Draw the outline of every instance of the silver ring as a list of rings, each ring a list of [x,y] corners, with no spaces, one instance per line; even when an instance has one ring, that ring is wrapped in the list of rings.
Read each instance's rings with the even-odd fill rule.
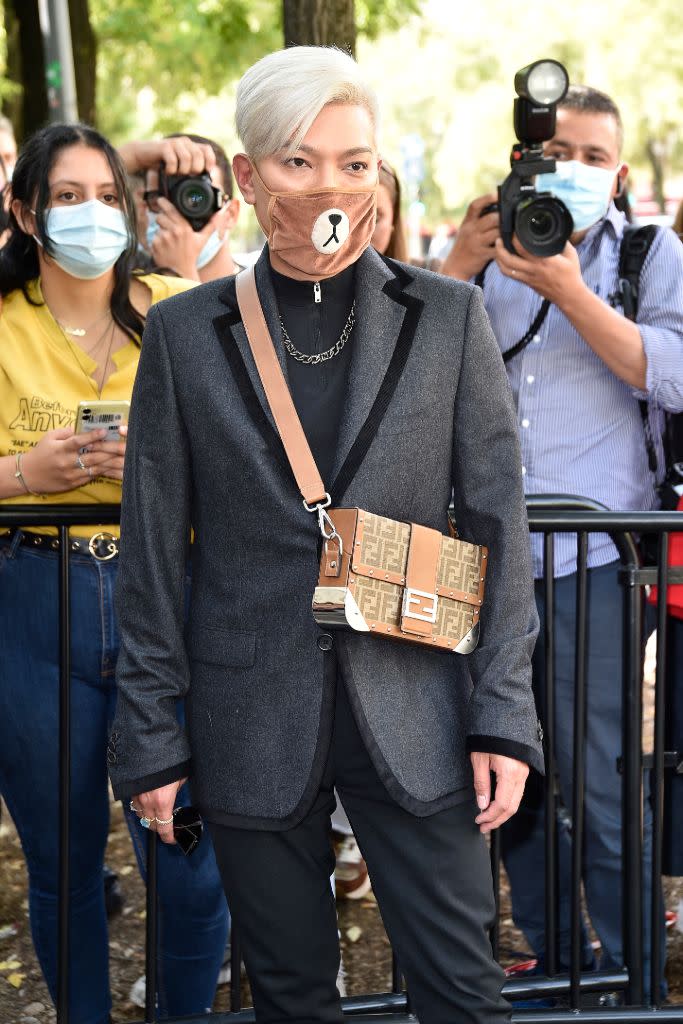
[[[87,472],[89,467],[86,466],[80,453],[79,453],[77,457],[77,465],[82,471]]]
[[[92,467],[85,467],[87,471],[90,478],[92,479],[93,477],[93,472]]]
[[[174,820],[173,815],[170,819],[166,820],[159,819],[157,818],[155,819],[158,825],[167,825],[172,824]]]

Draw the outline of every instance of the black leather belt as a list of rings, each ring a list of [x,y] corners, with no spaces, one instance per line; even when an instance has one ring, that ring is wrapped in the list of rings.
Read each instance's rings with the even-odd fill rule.
[[[99,561],[108,561],[118,556],[119,552],[119,539],[108,532],[101,531],[94,534],[89,538],[69,537],[69,550],[73,553],[90,555]],[[15,529],[0,537],[0,541],[11,541],[15,539],[16,535],[20,534],[19,544],[33,548],[51,551],[59,551],[62,543],[58,537],[25,532]]]

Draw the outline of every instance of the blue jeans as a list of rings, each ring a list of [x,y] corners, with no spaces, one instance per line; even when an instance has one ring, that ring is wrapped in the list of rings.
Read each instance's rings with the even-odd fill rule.
[[[51,996],[56,997],[58,856],[58,705],[59,699],[57,555],[0,540],[0,789],[19,833],[29,872],[29,908],[34,944]],[[76,555],[71,558],[71,703],[72,725],[71,854],[70,1024],[107,1024],[111,1005],[108,975],[108,942],[102,871],[109,826],[109,804],[106,763],[107,734],[115,708],[116,691],[114,675],[119,639],[113,604],[117,561],[99,562],[89,556]],[[212,1005],[229,926],[227,907],[209,836],[206,831],[201,844],[188,859],[177,848],[159,844],[158,879],[160,944],[158,966],[159,1010],[161,1016],[179,1016],[202,1012]],[[130,811],[127,818],[141,870],[147,835]]]
[[[614,969],[623,966],[622,919],[622,871],[621,800],[622,778],[616,767],[622,751],[622,658],[623,638],[622,589],[617,579],[618,563],[588,570],[588,658],[585,815],[583,882],[588,913],[602,944],[601,969]],[[502,854],[511,885],[513,918],[537,955],[543,956],[545,948],[544,895],[545,864],[543,794],[539,779],[532,778],[519,811],[501,830]],[[555,637],[556,765],[562,802],[571,813],[573,773],[573,725],[576,611],[576,574],[555,579]],[[559,864],[559,955],[561,966],[568,966],[570,945],[570,835],[565,823],[558,828]],[[652,814],[649,800],[644,800],[644,852],[643,859],[645,988],[649,988],[650,904],[652,861]],[[545,676],[543,631],[545,619],[543,585],[538,581],[535,594],[542,628],[534,656],[534,684],[539,712],[543,718]],[[584,966],[592,960],[585,927],[582,938]]]

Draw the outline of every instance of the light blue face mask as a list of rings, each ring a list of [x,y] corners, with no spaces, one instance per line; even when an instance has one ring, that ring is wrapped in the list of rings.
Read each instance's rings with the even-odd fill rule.
[[[215,229],[209,237],[200,251],[196,261],[196,265],[197,269],[201,269],[207,265],[218,253],[226,241],[227,234],[222,240]],[[152,244],[160,229],[157,222],[156,214],[152,211],[148,211],[147,215],[148,219],[148,223],[146,235],[147,241],[147,247],[150,252]]]
[[[129,243],[128,227],[124,214],[119,208],[107,206],[96,199],[73,206],[53,207],[47,213],[45,230],[52,244],[52,256],[59,266],[72,276],[86,280],[98,278],[112,268]]]
[[[555,173],[541,174],[536,177],[536,191],[549,191],[566,205],[573,219],[575,232],[582,231],[588,228],[604,217],[610,204],[615,176],[620,168],[608,169],[591,166],[575,160],[571,161],[557,161]]]

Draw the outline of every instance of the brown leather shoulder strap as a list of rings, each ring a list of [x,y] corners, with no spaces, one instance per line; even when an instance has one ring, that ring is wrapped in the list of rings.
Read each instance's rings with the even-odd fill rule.
[[[236,278],[237,299],[248,340],[270,408],[294,475],[304,500],[311,506],[326,500],[326,491],[306,438],[283,373],[263,313],[256,286],[254,269],[252,265],[238,274]]]

